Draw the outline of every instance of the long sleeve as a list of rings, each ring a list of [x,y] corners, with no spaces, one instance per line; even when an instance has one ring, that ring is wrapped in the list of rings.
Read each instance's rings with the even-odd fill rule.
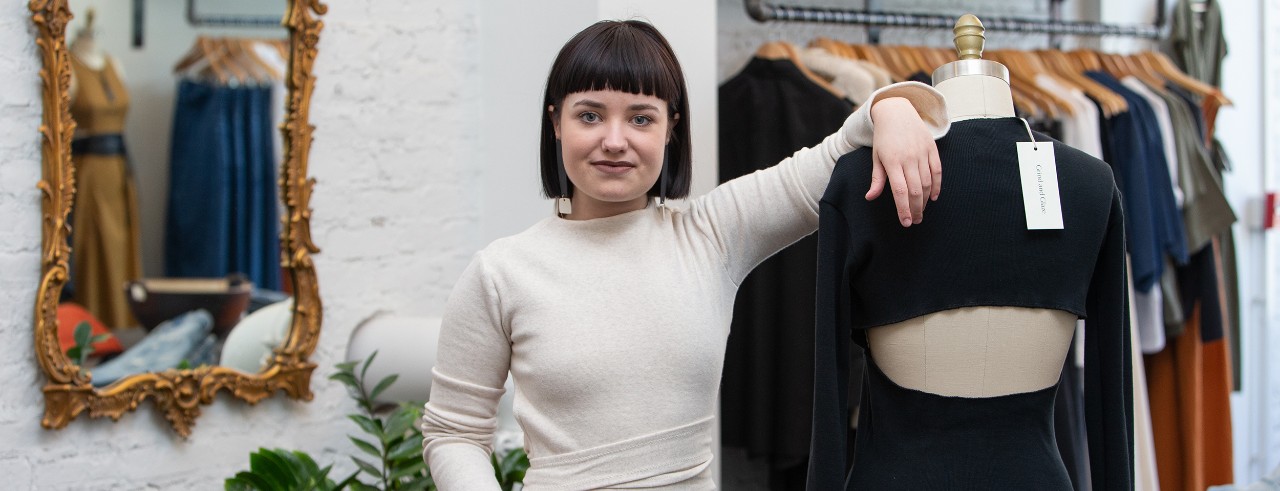
[[[423,431],[423,456],[439,489],[445,491],[500,490],[490,460],[494,432],[497,426],[497,409],[509,368],[511,353],[509,334],[502,319],[499,297],[491,279],[486,274],[482,254],[477,254],[452,291],[442,321],[438,352],[429,402],[425,406],[421,427]]]
[[[875,101],[889,97],[904,97],[910,101],[930,128],[935,139],[945,135],[949,128],[943,96],[933,88],[916,82],[902,82],[879,90],[847,120],[843,128],[813,147],[802,149],[776,165],[724,183],[703,197],[693,200],[688,214],[694,225],[712,240],[725,260],[728,272],[734,283],[739,283],[758,264],[773,254],[816,230],[818,223],[818,202],[826,188],[837,159],[859,147],[871,145],[873,132],[870,110]]]
[[[849,363],[848,306],[847,255],[849,247],[848,223],[837,208],[824,203],[819,220],[819,251],[816,290],[815,376],[811,443],[807,489],[818,491],[844,489],[847,455],[846,440],[848,424],[848,385]]]
[[[1105,239],[1094,269],[1086,302],[1085,341],[1085,412],[1092,484],[1094,491],[1131,490],[1133,485],[1133,404],[1130,335],[1125,258],[1124,214],[1119,191],[1115,190]]]

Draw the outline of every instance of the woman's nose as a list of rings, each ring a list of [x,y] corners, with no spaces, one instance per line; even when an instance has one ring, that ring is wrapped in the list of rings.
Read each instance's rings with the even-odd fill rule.
[[[616,124],[608,126],[602,142],[602,149],[607,152],[615,153],[625,151],[627,144],[624,125]]]

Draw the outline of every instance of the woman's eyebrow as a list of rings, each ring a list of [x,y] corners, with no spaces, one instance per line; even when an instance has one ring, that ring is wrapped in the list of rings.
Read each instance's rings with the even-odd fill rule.
[[[591,108],[600,109],[604,109],[606,106],[602,103],[594,100],[588,99],[584,99],[575,102],[572,106],[574,107],[581,106],[586,106]]]

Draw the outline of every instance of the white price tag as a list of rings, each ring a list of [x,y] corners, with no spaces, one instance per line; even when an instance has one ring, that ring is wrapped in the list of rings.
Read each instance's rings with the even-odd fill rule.
[[[1056,163],[1052,142],[1017,142],[1017,148],[1027,225],[1028,230],[1064,229],[1063,223]]]

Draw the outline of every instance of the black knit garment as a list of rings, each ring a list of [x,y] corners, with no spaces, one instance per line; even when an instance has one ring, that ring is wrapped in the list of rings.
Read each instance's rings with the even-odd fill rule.
[[[808,486],[813,491],[848,489],[900,490],[931,489],[1072,489],[1055,443],[1053,425],[1054,389],[990,398],[945,397],[896,386],[874,366],[871,352],[864,384],[853,469],[846,469],[845,429],[849,422],[847,386],[848,343],[851,339],[865,347],[865,330],[945,310],[974,306],[1008,306],[1062,310],[1085,318],[1085,410],[1092,486],[1095,491],[1132,490],[1132,388],[1122,201],[1108,164],[1038,133],[1035,140],[1054,147],[1063,213],[1063,230],[1027,230],[1015,143],[1031,141],[1021,119],[1003,118],[960,121],[937,143],[944,169],[941,199],[928,204],[924,222],[903,229],[888,193],[871,202],[864,200],[871,173],[871,149],[865,147],[840,158],[820,205],[816,316],[814,416]]]

